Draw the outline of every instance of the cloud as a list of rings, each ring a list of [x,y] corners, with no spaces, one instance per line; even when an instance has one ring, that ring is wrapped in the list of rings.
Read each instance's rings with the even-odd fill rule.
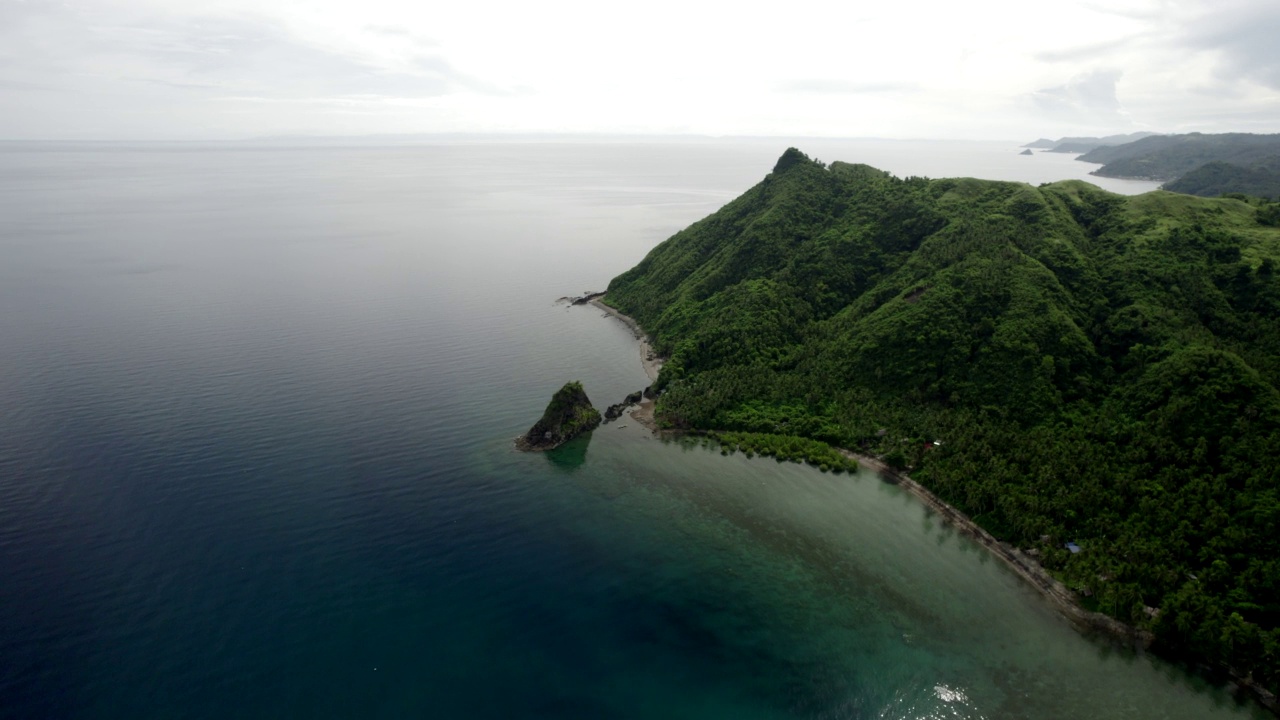
[[[53,91],[57,89],[48,85],[20,80],[0,78],[0,90],[35,91]]]
[[[301,42],[284,29],[262,19],[193,17],[171,24],[151,24],[100,28],[100,53],[140,59],[142,67],[154,73],[149,77],[138,78],[184,87],[210,86],[226,91],[287,97],[362,94],[414,97],[438,96],[465,89],[478,89],[479,84],[454,69],[440,56],[421,56],[401,67],[381,67],[365,59]]]
[[[1013,9],[1007,0],[938,7],[926,24],[911,3],[877,6],[877,19],[803,0],[793,15],[821,12],[830,27],[842,27],[844,41],[823,42],[805,34],[777,35],[776,18],[672,2],[638,15],[625,7],[564,2],[510,6],[497,24],[493,9],[466,3],[444,6],[388,0],[218,0],[207,4],[164,0],[0,0],[0,108],[0,137],[189,135],[213,137],[315,130],[324,133],[472,130],[663,131],[677,126],[711,134],[826,134],[958,136],[1085,134],[1143,123],[1164,129],[1190,123],[1212,107],[1228,128],[1231,111],[1280,111],[1280,8],[1274,0],[1078,0]],[[771,37],[770,52],[760,53],[759,37]],[[345,113],[339,122],[324,113]]]
[[[1221,127],[1225,131],[1275,133],[1275,109],[1269,108],[1257,110],[1243,110],[1236,108],[1221,109],[1212,103],[1204,103],[1199,109],[1188,111],[1184,129],[1191,131],[1200,130],[1204,127]]]
[[[1076,62],[1095,59],[1099,56],[1105,56],[1134,42],[1137,36],[1129,36],[1067,48],[1037,52],[1033,56],[1036,60],[1049,63]]]
[[[1127,119],[1117,95],[1116,84],[1122,75],[1121,71],[1112,69],[1092,71],[1074,76],[1064,85],[1039,90],[1030,94],[1030,101],[1043,113],[1057,119],[1081,122],[1113,122]]]
[[[93,92],[128,92],[127,85],[140,83],[197,93],[301,97],[368,95],[414,98],[437,97],[459,92],[502,94],[502,89],[459,71],[425,39],[389,27],[376,30],[404,36],[407,49],[400,57],[378,57],[301,39],[276,21],[253,15],[168,15],[158,12],[91,12],[47,4],[0,3],[0,45],[10,45],[10,52],[0,51],[0,82],[62,86],[70,90],[83,90],[85,78],[93,78]]]
[[[174,82],[162,79],[144,78],[133,79],[136,82],[148,83],[164,87],[183,90],[204,91],[221,89],[217,85],[205,83],[190,83]]]
[[[417,45],[425,47],[437,47],[439,44],[436,40],[419,35],[404,27],[388,25],[365,25],[364,30],[374,34],[394,37],[405,38]]]
[[[1216,4],[1188,24],[1184,40],[1193,49],[1216,53],[1218,57],[1215,73],[1219,79],[1229,81],[1246,78],[1275,89],[1280,89],[1280,5],[1273,2],[1262,3],[1237,1]]]
[[[231,11],[216,3],[210,10],[177,8],[144,0],[92,3],[13,2],[0,0],[0,106],[15,110],[0,114],[0,138],[37,137],[222,137],[285,131],[374,132],[384,128],[417,129],[432,118],[453,112],[439,107],[478,98],[504,98],[516,92],[459,69],[445,52],[412,32],[378,34],[357,23],[351,32],[317,30],[282,13],[267,17],[254,9]],[[352,113],[352,107],[364,111],[367,125],[323,121],[325,113]]]
[[[799,79],[780,83],[775,90],[784,93],[797,93],[843,95],[915,92],[920,88],[916,83],[898,82],[861,82],[827,79]]]
[[[1161,0],[1153,0],[1150,2],[1125,5],[1118,5],[1113,2],[1109,3],[1081,2],[1079,7],[1098,14],[1140,21],[1157,21],[1167,16],[1169,3]]]

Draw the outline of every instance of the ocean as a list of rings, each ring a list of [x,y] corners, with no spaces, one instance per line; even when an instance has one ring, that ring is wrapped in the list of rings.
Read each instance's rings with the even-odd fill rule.
[[[282,141],[225,144],[0,143],[0,647],[0,718],[1243,718],[1268,716],[1177,667],[1076,631],[1007,569],[897,488],[866,472],[846,476],[719,451],[692,440],[660,441],[626,418],[549,454],[519,454],[511,445],[565,380],[580,380],[600,408],[647,384],[632,334],[596,309],[556,303],[558,297],[601,289],[658,243],[760,181],[789,143],[825,161],[865,162],[901,175],[969,175],[1034,183],[1079,176],[1121,192],[1145,192],[1155,184],[1095,179],[1069,155],[1018,156],[1015,142],[559,139],[401,144]]]

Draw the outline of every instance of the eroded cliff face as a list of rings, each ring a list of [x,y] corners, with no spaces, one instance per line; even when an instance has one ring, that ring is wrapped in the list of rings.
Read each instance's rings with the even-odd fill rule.
[[[554,394],[541,419],[516,440],[516,446],[523,451],[543,451],[552,449],[598,426],[601,422],[601,415],[592,405],[580,382],[574,381],[566,384]]]

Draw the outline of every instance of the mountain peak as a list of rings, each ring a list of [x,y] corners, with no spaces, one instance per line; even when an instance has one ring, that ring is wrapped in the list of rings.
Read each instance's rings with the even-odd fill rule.
[[[774,167],[772,173],[779,174],[799,164],[812,162],[811,158],[794,147],[789,147],[780,157]]]

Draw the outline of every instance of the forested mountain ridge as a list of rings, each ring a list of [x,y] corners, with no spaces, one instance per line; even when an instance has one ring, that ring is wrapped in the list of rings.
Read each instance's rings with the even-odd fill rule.
[[[1210,162],[1223,162],[1242,167],[1252,167],[1262,158],[1280,155],[1280,134],[1225,133],[1221,134],[1188,133],[1179,135],[1164,135],[1148,137],[1124,144],[1098,147],[1080,156],[1078,160],[1104,165],[1093,173],[1103,177],[1141,178],[1159,180],[1175,180]]]
[[[1280,365],[1280,229],[1258,223],[1258,207],[1235,199],[1205,199],[1162,192],[1126,198],[1075,180],[1041,186],[967,179],[896,178],[868,166],[834,163],[828,168],[790,148],[764,180],[722,209],[670,238],[610,284],[604,301],[635,318],[669,359],[659,377],[658,420],[672,426],[800,436],[881,454],[1002,539],[1039,554],[1045,566],[1081,593],[1084,604],[1153,631],[1164,650],[1255,677],[1265,688],[1280,685]]]
[[[1163,186],[1165,190],[1207,197],[1213,197],[1233,193],[1242,194],[1259,198],[1280,199],[1280,154],[1269,157],[1254,159],[1246,165],[1231,164],[1224,162],[1210,162]]]
[[[1045,149],[1050,152],[1077,153],[1086,153],[1100,147],[1115,146],[1133,142],[1144,138],[1153,136],[1158,133],[1144,131],[1125,134],[1120,134],[1102,137],[1064,137],[1054,141],[1038,140],[1026,147],[1037,147]]]

